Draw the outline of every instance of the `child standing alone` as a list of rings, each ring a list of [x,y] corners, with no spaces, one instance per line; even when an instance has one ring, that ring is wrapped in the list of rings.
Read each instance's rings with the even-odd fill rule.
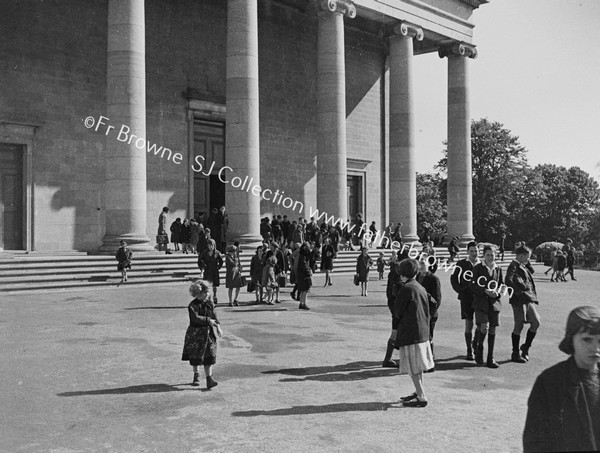
[[[116,253],[116,258],[118,261],[117,269],[121,271],[122,278],[121,283],[126,282],[127,280],[127,269],[131,269],[132,252],[127,246],[126,241],[122,240],[120,242],[120,247]]]
[[[377,270],[379,274],[379,280],[383,280],[384,278],[384,274],[385,266],[389,263],[384,259],[384,255],[383,252],[380,252],[376,264],[377,262]]]
[[[188,311],[190,322],[186,332],[182,356],[182,361],[188,361],[193,368],[193,379],[192,386],[200,386],[198,367],[203,364],[206,378],[207,390],[214,387],[218,384],[212,377],[212,366],[216,363],[217,343],[216,335],[222,337],[222,331],[214,309],[210,290],[211,284],[202,280],[196,280],[191,285],[189,291],[194,298],[188,306]]]

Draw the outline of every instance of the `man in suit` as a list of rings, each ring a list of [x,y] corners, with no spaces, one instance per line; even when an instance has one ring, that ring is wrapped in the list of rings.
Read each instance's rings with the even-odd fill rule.
[[[514,318],[514,328],[512,334],[512,350],[511,361],[518,363],[526,363],[529,359],[529,349],[540,325],[540,317],[536,308],[538,301],[535,284],[532,275],[534,271],[529,261],[531,250],[524,246],[520,246],[515,251],[516,257],[510,264],[507,270],[505,282],[507,286],[513,290],[509,301],[512,307]],[[520,338],[521,333],[526,323],[530,324],[525,343],[519,348]]]

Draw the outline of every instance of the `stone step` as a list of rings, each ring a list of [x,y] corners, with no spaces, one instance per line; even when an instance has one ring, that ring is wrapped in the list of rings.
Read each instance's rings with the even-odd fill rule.
[[[10,292],[78,289],[90,287],[120,286],[121,274],[116,268],[116,261],[113,256],[93,255],[30,255],[0,257],[0,292]],[[176,253],[171,255],[157,254],[139,254],[134,257],[132,269],[128,273],[128,285],[148,285],[186,282],[199,276],[197,265],[197,255]],[[354,274],[358,251],[340,251],[334,263],[334,274],[339,275],[350,275]],[[241,256],[243,273],[247,278],[252,254],[248,253]],[[381,251],[388,260],[391,256],[392,250],[371,249],[370,254],[375,259]],[[436,257],[444,261],[449,255],[446,249],[436,249]],[[505,254],[505,260],[499,264],[505,268],[515,254]],[[225,278],[225,267],[219,272],[223,283]]]

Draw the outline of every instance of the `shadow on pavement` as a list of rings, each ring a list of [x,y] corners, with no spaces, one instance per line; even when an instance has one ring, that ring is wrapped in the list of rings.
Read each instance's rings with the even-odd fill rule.
[[[240,411],[232,412],[232,416],[241,417],[266,416],[306,415],[311,414],[347,412],[370,411],[386,411],[391,408],[394,408],[394,403],[372,402],[366,402],[362,403],[340,403],[317,406],[312,405],[304,406],[294,406],[289,408],[285,408],[272,410],[262,410]]]
[[[186,309],[189,307],[185,306],[144,306],[142,307],[134,307],[124,308],[124,310],[156,310],[175,309]]]
[[[398,373],[398,369],[381,367],[381,362],[353,362],[346,364],[333,366],[315,367],[295,368],[264,371],[263,374],[282,374],[300,377],[296,378],[286,378],[280,379],[280,382],[298,382],[310,380],[327,382],[332,381],[351,381],[364,380],[379,377],[386,377]]]
[[[162,393],[178,391],[184,391],[185,389],[178,388],[179,385],[185,385],[189,386],[189,384],[178,384],[174,385],[164,384],[149,384],[126,387],[119,388],[95,390],[58,393],[57,396],[66,397],[93,395],[115,395],[137,393]]]
[[[358,305],[358,307],[365,308],[375,308],[386,307],[387,309],[388,305],[386,304],[372,304],[370,305]]]
[[[456,370],[477,367],[481,367],[473,361],[466,361],[465,356],[459,355],[447,358],[440,359],[436,358],[435,361],[435,371],[441,371]],[[452,363],[449,362],[461,361],[460,362]]]

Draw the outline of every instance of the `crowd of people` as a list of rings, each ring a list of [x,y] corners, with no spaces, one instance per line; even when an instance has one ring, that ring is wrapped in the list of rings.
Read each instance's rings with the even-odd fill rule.
[[[191,284],[190,293],[194,298],[188,308],[190,322],[185,338],[182,359],[193,367],[193,386],[199,385],[199,366],[204,366],[207,389],[218,385],[212,376],[212,367],[216,363],[217,337],[223,334],[215,311],[220,268],[226,264],[226,286],[229,290],[229,306],[237,306],[240,288],[245,285],[255,294],[255,303],[280,304],[279,288],[285,285],[289,273],[293,298],[301,303],[298,308],[308,310],[306,299],[313,284],[312,277],[318,262],[325,275],[325,286],[333,285],[330,274],[342,240],[353,241],[334,227],[304,221],[292,222],[278,216],[261,220],[262,245],[258,246],[250,264],[248,283],[243,277],[239,244],[225,246],[224,259],[214,239],[208,238],[206,249],[196,247],[202,278]],[[559,348],[571,358],[543,372],[537,379],[528,402],[527,420],[523,439],[525,451],[552,451],[595,450],[600,440],[600,382],[598,368],[600,360],[600,310],[593,307],[579,307],[569,315],[565,337]],[[496,333],[500,324],[501,298],[508,294],[513,317],[511,362],[523,364],[528,363],[531,348],[541,324],[537,307],[539,303],[531,262],[531,250],[522,243],[517,244],[515,255],[505,272],[496,262],[496,250],[487,245],[481,247],[474,241],[466,246],[467,255],[453,266],[449,281],[460,302],[460,316],[465,322],[464,336],[466,349],[465,358],[492,369],[500,367],[494,358]],[[386,297],[392,320],[392,326],[382,367],[398,367],[400,374],[409,374],[415,391],[399,400],[406,407],[426,407],[428,403],[424,383],[424,373],[435,371],[434,332],[442,299],[441,282],[436,274],[438,264],[432,244],[426,243],[416,260],[404,246],[387,261],[381,251],[376,262],[379,281],[384,278],[385,269],[389,268],[386,289]],[[361,286],[361,296],[368,296],[369,272],[374,263],[369,254],[369,247],[358,238],[361,249],[356,262],[355,283]],[[565,246],[565,256],[574,255],[570,239]],[[121,262],[127,263],[126,243],[120,250]],[[565,260],[565,265],[574,281],[572,262]],[[551,268],[560,279],[561,263]],[[573,421],[576,415],[585,419],[585,426]],[[393,360],[394,350],[398,350],[399,363]],[[521,343],[521,336],[527,324],[525,341]],[[580,389],[574,395],[572,388]]]
[[[375,263],[380,281],[384,278],[385,268],[389,269],[386,288],[387,303],[393,321],[382,366],[398,368],[400,373],[411,376],[415,391],[400,399],[403,406],[424,408],[429,403],[424,388],[424,373],[435,372],[434,331],[442,298],[441,283],[437,275],[438,261],[426,227],[423,234],[423,249],[415,260],[404,246],[387,259],[382,251],[375,262],[369,253],[371,247],[386,248],[393,240],[402,245],[401,223],[388,225],[381,234],[373,221],[367,229],[360,213],[344,228],[301,218],[290,222],[286,215],[261,218],[260,231],[263,241],[252,257],[246,282],[240,259],[240,243],[227,244],[227,210],[223,207],[200,219],[176,219],[169,228],[175,251],[197,254],[201,278],[193,282],[189,292],[194,298],[188,308],[190,324],[186,333],[182,358],[193,366],[193,386],[199,385],[198,366],[204,366],[207,389],[218,385],[212,377],[212,368],[216,361],[217,338],[222,332],[215,310],[220,283],[219,270],[226,265],[225,284],[228,290],[229,306],[239,306],[238,297],[241,288],[247,286],[248,291],[254,293],[255,303],[281,304],[279,289],[287,284],[289,274],[292,298],[299,302],[299,309],[308,310],[307,299],[318,264],[325,275],[325,286],[332,286],[331,272],[339,251],[346,249],[361,250],[357,257],[354,281],[361,289],[361,296],[367,297],[371,269]],[[496,262],[497,253],[504,260],[506,234],[502,233],[498,252],[489,245],[480,246],[474,241],[467,244],[465,258],[459,260],[460,242],[458,237],[451,238],[448,245],[449,263],[453,263],[450,283],[460,302],[460,315],[464,322],[465,359],[492,369],[500,368],[494,357],[503,296],[508,294],[513,316],[511,362],[523,364],[529,361],[530,351],[541,324],[537,307],[539,303],[531,262],[531,250],[523,243],[515,243],[515,255],[505,272]],[[537,379],[528,402],[527,420],[523,439],[525,451],[549,451],[596,450],[600,443],[600,310],[593,307],[578,307],[569,315],[565,338],[558,347],[571,358],[543,372]],[[569,238],[563,247],[551,251],[551,282],[574,280],[575,248]],[[127,269],[131,268],[132,253],[123,240],[116,256],[123,281],[127,281]],[[158,248],[169,254],[167,228],[168,207],[164,207],[159,219]],[[586,420],[587,426],[572,422],[576,414]],[[399,350],[399,362],[393,360],[394,350]],[[524,343],[520,338],[527,324]]]

